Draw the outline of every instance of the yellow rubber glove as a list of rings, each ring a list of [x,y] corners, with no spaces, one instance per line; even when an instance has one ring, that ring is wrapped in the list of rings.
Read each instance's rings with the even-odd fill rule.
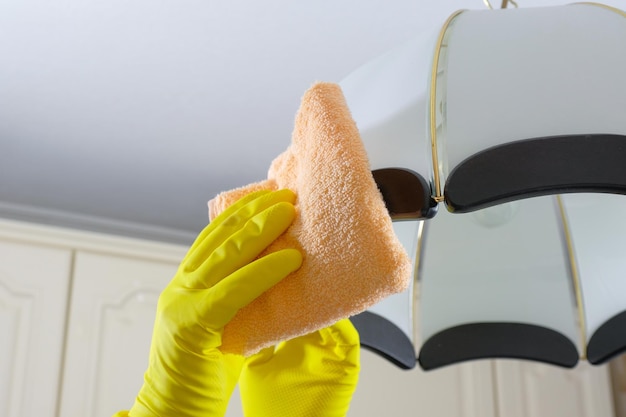
[[[174,278],[160,295],[154,328],[148,369],[144,377],[144,383],[128,416],[133,417],[212,417],[223,416],[236,383],[243,358],[233,355],[225,355],[220,350],[222,330],[239,310],[300,266],[302,261],[301,253],[294,249],[285,249],[254,260],[273,241],[286,230],[295,217],[295,195],[289,189],[274,192],[262,191],[248,195],[227,209],[202,231],[183,260]]]
[[[240,376],[239,385],[245,417],[345,417],[358,381],[360,348],[358,333],[349,320],[344,319],[330,327],[287,341],[266,349],[246,359]]]

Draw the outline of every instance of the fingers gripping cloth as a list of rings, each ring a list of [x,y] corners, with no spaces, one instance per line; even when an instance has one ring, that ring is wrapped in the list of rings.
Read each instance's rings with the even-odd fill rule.
[[[209,202],[209,215],[212,219],[243,195],[261,189],[273,190],[287,188],[296,192],[297,218],[285,233],[266,250],[270,252],[286,248],[298,248],[305,258],[300,268],[240,311],[224,329],[221,351],[249,355],[274,344],[327,327],[341,319],[360,313],[391,294],[405,291],[412,275],[410,259],[393,231],[392,223],[371,173],[366,152],[339,85],[329,83],[316,83],[304,95],[296,119],[290,147],[271,163],[267,180],[222,193]]]

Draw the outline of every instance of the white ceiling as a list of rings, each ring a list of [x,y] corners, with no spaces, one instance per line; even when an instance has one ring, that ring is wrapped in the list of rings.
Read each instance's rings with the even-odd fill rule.
[[[320,0],[309,2],[280,0],[250,1],[149,0],[92,2],[81,0],[0,0],[0,216],[188,243],[207,222],[206,201],[219,192],[265,178],[270,162],[289,145],[294,116],[303,93],[315,80],[337,82],[359,66],[413,36],[438,29],[450,14],[460,8],[485,8],[481,0]],[[519,0],[521,7],[566,4],[557,0]],[[625,0],[603,2],[624,9]]]

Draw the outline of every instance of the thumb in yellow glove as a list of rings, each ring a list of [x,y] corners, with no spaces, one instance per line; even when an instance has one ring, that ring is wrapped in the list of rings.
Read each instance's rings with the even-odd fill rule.
[[[245,360],[240,376],[239,385],[245,417],[344,417],[348,411],[350,403],[358,381],[360,348],[358,333],[349,320],[345,319],[329,327],[279,344],[274,347],[267,348]]]
[[[222,330],[239,310],[300,266],[302,259],[298,250],[286,249],[255,259],[273,241],[286,230],[295,217],[294,194],[287,189],[273,192],[263,191],[248,195],[223,212],[201,232],[181,264],[176,275],[160,296],[154,328],[148,369],[144,377],[144,383],[128,416],[133,417],[215,417],[224,415],[231,394],[236,384],[243,358],[233,355],[225,355],[220,350]]]

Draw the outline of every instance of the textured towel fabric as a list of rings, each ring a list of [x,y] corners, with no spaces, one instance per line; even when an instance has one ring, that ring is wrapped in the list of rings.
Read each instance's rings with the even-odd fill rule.
[[[220,194],[208,203],[211,220],[240,197],[255,190],[288,188],[297,193],[296,207],[299,214],[291,227],[267,251],[273,251],[288,247],[299,248],[304,256],[303,266],[239,312],[224,330],[222,351],[249,355],[278,342],[318,330],[349,316],[360,313],[391,294],[405,291],[412,275],[410,259],[392,230],[392,223],[371,173],[366,152],[339,85],[329,83],[316,83],[306,92],[296,117],[291,146],[272,162],[267,180]]]

